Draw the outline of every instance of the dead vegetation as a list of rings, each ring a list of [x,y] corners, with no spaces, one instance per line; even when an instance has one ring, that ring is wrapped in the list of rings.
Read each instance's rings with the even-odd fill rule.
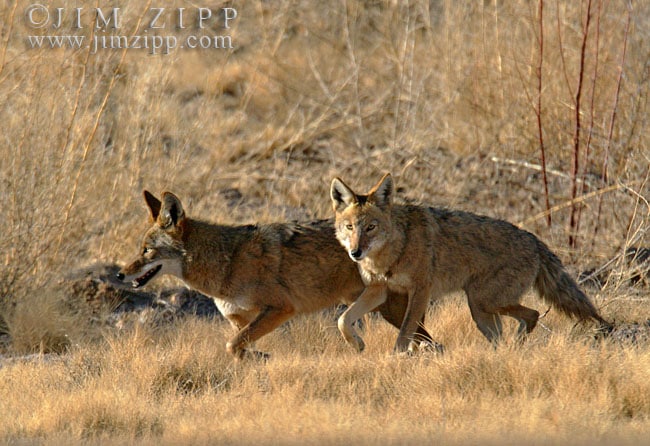
[[[0,245],[0,440],[11,441],[126,443],[357,443],[418,444],[435,438],[442,443],[640,443],[650,432],[647,260],[640,261],[650,242],[648,95],[648,5],[590,0],[567,4],[560,2],[342,1],[237,2],[238,17],[231,26],[234,50],[177,50],[167,55],[149,55],[145,50],[29,49],[27,35],[55,31],[28,27],[23,16],[30,3],[20,0],[0,5],[0,203],[6,227]],[[523,346],[506,345],[490,350],[472,323],[461,296],[454,296],[431,307],[426,325],[448,353],[402,360],[388,354],[397,332],[375,318],[366,327],[367,352],[357,356],[342,341],[330,314],[299,318],[261,341],[274,358],[267,364],[231,362],[223,345],[230,328],[217,318],[197,318],[194,298],[166,293],[180,285],[172,280],[160,281],[140,296],[112,285],[110,271],[69,276],[85,265],[119,263],[132,256],[147,215],[141,199],[142,189],[175,191],[195,216],[230,224],[332,216],[327,191],[333,175],[349,178],[362,189],[387,170],[395,175],[398,199],[458,208],[507,219],[539,235],[556,251],[576,277],[585,270],[585,287],[606,318],[616,321],[620,336],[596,343],[589,328],[550,313]],[[151,2],[106,0],[101,8],[122,7],[124,33],[142,31]],[[227,31],[217,22],[205,31],[216,35]],[[92,26],[78,32],[91,37]],[[530,305],[544,311],[533,297]],[[60,7],[77,7],[65,0]]]

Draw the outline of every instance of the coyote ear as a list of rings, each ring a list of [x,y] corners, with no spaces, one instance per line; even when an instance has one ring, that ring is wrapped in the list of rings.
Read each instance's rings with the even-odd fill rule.
[[[332,180],[330,194],[333,206],[334,211],[337,212],[350,205],[357,202],[356,194],[339,178],[337,177]]]
[[[152,194],[148,191],[144,189],[143,193],[145,201],[149,209],[152,221],[156,221],[160,212],[161,206],[161,202]]]
[[[158,217],[158,222],[162,228],[166,229],[172,226],[177,226],[180,221],[184,218],[184,212],[180,200],[173,194],[169,192],[163,192],[162,197],[162,204],[161,211]]]
[[[368,200],[371,201],[380,207],[387,207],[392,204],[393,182],[392,177],[390,173],[386,173],[382,178],[371,190],[368,195]]]

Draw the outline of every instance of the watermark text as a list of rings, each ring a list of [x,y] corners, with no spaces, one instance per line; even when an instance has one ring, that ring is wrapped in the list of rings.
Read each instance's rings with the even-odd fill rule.
[[[232,7],[224,7],[216,9],[201,7],[186,8],[150,7],[143,17],[139,18],[140,27],[133,34],[125,33],[129,20],[121,8],[86,8],[82,7],[68,8],[49,6],[35,2],[25,9],[25,21],[27,28],[34,31],[26,37],[27,48],[32,49],[75,49],[88,48],[92,55],[104,50],[129,49],[147,50],[151,54],[167,54],[177,49],[234,49],[235,45],[230,31],[238,18],[238,11]]]

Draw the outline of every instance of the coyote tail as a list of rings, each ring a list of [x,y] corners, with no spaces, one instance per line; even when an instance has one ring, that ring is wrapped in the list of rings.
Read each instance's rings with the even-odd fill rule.
[[[540,257],[540,268],[534,286],[545,301],[567,315],[582,320],[592,319],[600,323],[600,329],[611,332],[612,325],[603,319],[587,296],[581,291],[576,282],[572,279],[564,268],[559,258],[541,241],[537,239],[538,250]]]

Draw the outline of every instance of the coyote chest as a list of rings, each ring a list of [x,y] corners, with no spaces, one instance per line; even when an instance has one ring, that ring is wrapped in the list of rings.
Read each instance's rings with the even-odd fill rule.
[[[390,270],[382,273],[375,273],[365,267],[360,265],[359,271],[363,281],[366,286],[373,284],[375,285],[384,284],[390,290],[402,294],[408,294],[408,291],[411,286],[412,282],[408,274],[400,273],[394,273]]]
[[[235,306],[247,311],[251,311],[259,309],[257,303],[252,299],[250,295],[243,293],[239,294],[236,294],[232,296],[223,296],[217,297],[221,300],[226,301],[230,303]]]
[[[233,278],[219,273],[214,273],[208,276],[184,275],[182,279],[188,287],[198,290],[216,300],[227,302],[231,305],[246,311],[251,311],[259,309],[259,303],[254,297],[256,289],[253,283],[259,283],[259,278],[254,276],[246,275],[245,279],[241,280],[237,277],[237,282],[233,285]]]

